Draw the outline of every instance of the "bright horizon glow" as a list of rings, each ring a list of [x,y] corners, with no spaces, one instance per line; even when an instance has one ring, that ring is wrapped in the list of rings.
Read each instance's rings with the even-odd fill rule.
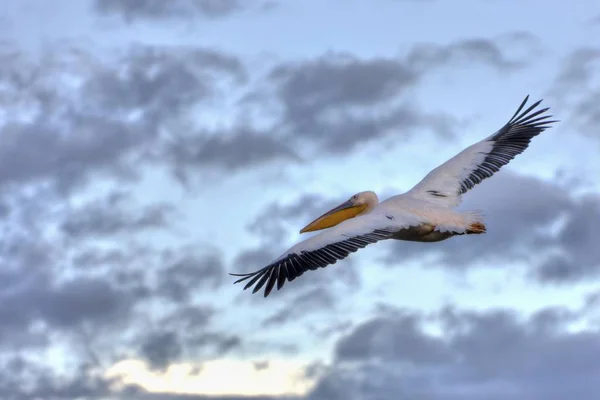
[[[269,359],[268,364],[258,367],[252,362],[227,359],[213,360],[201,363],[172,363],[164,373],[151,371],[148,364],[141,360],[129,359],[118,362],[106,370],[105,377],[119,380],[119,384],[137,384],[149,392],[158,393],[212,395],[235,395],[258,396],[305,395],[314,386],[316,379],[307,377],[304,372],[307,365],[299,362]]]

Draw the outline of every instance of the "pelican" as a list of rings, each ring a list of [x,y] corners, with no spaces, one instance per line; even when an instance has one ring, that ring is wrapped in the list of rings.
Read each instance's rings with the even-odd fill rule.
[[[307,271],[325,267],[345,258],[350,254],[370,244],[389,239],[423,242],[438,242],[458,235],[481,234],[487,232],[482,216],[478,211],[460,212],[454,209],[460,204],[463,194],[496,172],[527,148],[532,138],[538,135],[558,120],[549,120],[552,115],[543,115],[550,108],[536,109],[542,100],[535,103],[522,112],[528,100],[527,96],[509,121],[494,134],[468,147],[430,172],[416,185],[406,193],[394,196],[380,203],[376,194],[371,191],[364,191],[356,194],[346,201],[309,223],[300,233],[310,232],[327,229],[293,246],[272,262],[263,268],[251,273],[229,275],[241,277],[233,283],[247,281],[244,290],[253,286],[253,294],[265,286],[264,297],[268,296],[276,284],[278,290]]]

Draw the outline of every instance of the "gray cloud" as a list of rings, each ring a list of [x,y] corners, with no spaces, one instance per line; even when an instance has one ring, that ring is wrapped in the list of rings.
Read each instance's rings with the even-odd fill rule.
[[[189,172],[195,172],[199,169],[211,169],[233,171],[250,168],[278,160],[298,162],[301,158],[282,140],[259,132],[249,127],[240,127],[230,131],[206,132],[199,132],[192,136],[182,136],[175,138],[165,146],[165,152],[160,156],[173,166],[174,174],[186,184],[189,180]]]
[[[583,47],[575,50],[565,58],[563,65],[557,77],[552,90],[554,94],[567,104],[567,108],[571,111],[570,117],[574,125],[578,127],[579,132],[595,139],[600,139],[597,128],[600,123],[600,114],[597,105],[600,100],[600,91],[592,82],[598,77],[597,70],[597,66],[600,65],[600,49],[592,47]]]
[[[600,252],[595,245],[594,233],[597,229],[596,223],[600,220],[600,195],[589,195],[579,200],[568,215],[564,225],[555,239],[555,246],[559,249],[560,255],[556,255],[539,265],[536,272],[537,277],[544,282],[560,283],[565,282],[571,282],[591,277],[597,277],[600,272]]]
[[[161,331],[152,333],[143,341],[140,352],[143,357],[148,360],[152,369],[164,370],[169,364],[177,360],[181,355],[183,351],[178,335],[172,331]]]
[[[48,343],[48,339],[44,332],[35,331],[32,327],[33,320],[37,311],[36,306],[31,304],[31,297],[24,298],[21,292],[16,292],[11,293],[4,289],[0,295],[2,302],[0,306],[0,318],[3,328],[2,334],[0,336],[0,346],[3,348],[28,348],[45,347]],[[22,300],[30,299],[30,303],[23,304]],[[8,274],[3,274],[3,278]],[[14,281],[14,276],[11,277]]]
[[[524,63],[506,57],[503,40],[469,39],[444,46],[429,44],[417,45],[404,57],[362,59],[346,53],[329,53],[309,61],[284,63],[272,69],[267,80],[278,101],[270,106],[281,111],[281,119],[277,130],[289,140],[304,145],[308,142],[313,147],[327,153],[336,154],[350,152],[358,144],[379,139],[392,132],[396,135],[410,135],[415,128],[427,128],[443,136],[449,136],[456,121],[441,112],[423,112],[416,106],[413,90],[428,75],[434,73],[437,68],[466,60],[470,63],[474,61],[498,70],[510,72],[522,67]],[[265,102],[265,95],[255,95],[251,101]]]
[[[471,63],[475,60],[484,66],[492,68],[500,72],[511,72],[523,68],[527,65],[526,61],[516,59],[508,55],[509,49],[517,44],[532,47],[537,39],[528,32],[516,31],[491,39],[483,38],[473,38],[461,40],[442,45],[431,43],[417,44],[407,53],[405,61],[410,68],[417,71],[426,71],[432,69],[464,63]]]
[[[169,224],[171,207],[165,204],[160,204],[143,208],[139,210],[125,210],[127,195],[116,191],[105,198],[100,198],[93,201],[69,212],[61,226],[62,231],[70,238],[88,238],[96,236],[106,236],[124,233],[140,232],[145,229],[166,228]]]
[[[197,356],[204,354],[209,353],[213,356],[223,356],[231,351],[242,347],[242,339],[239,335],[210,331],[205,331],[191,335],[186,338],[189,353]]]
[[[244,2],[237,0],[174,0],[166,2],[159,0],[95,0],[95,9],[101,13],[106,14],[121,14],[126,21],[130,22],[136,19],[144,19],[157,20],[177,18],[188,18],[195,15],[200,15],[212,19],[221,18],[239,11],[244,8]]]
[[[270,77],[274,82],[280,84],[280,95],[292,120],[307,115],[311,116],[324,108],[346,105],[367,105],[393,99],[398,92],[414,84],[418,78],[418,74],[404,66],[400,61],[392,59],[384,59],[362,60],[349,55],[337,54],[328,54],[313,61],[283,65],[277,67],[271,72]]]
[[[274,325],[280,325],[292,321],[297,321],[310,313],[314,313],[316,310],[329,312],[333,310],[336,302],[335,297],[330,288],[320,286],[301,293],[292,299],[276,312],[269,316],[263,322],[263,326],[268,327]]]
[[[60,188],[69,188],[83,183],[90,171],[107,172],[125,177],[131,176],[132,172],[122,162],[128,152],[138,145],[144,128],[138,124],[125,124],[121,122],[91,118],[89,119],[78,119],[73,125],[72,129],[79,132],[78,139],[66,140],[60,129],[52,127],[49,122],[42,119],[30,123],[5,125],[1,128],[0,143],[0,171],[0,184],[22,183],[34,181],[47,180],[55,181]]]
[[[61,344],[67,339],[72,356],[104,368],[118,360],[124,349],[131,348],[132,343],[155,368],[163,368],[172,359],[196,354],[205,355],[222,354],[243,345],[239,337],[219,332],[209,326],[216,311],[212,306],[197,303],[192,296],[193,291],[203,287],[213,289],[222,282],[223,270],[222,260],[215,254],[200,255],[197,248],[170,248],[166,250],[146,248],[137,245],[134,237],[140,231],[133,229],[128,233],[130,244],[123,242],[119,252],[111,251],[106,258],[94,257],[98,248],[85,246],[82,251],[61,248],[61,241],[56,239],[48,243],[38,234],[32,234],[47,222],[43,211],[30,225],[22,225],[28,234],[24,237],[19,234],[5,236],[0,251],[0,257],[7,261],[0,273],[0,323],[3,327],[0,337],[1,358],[7,356],[15,356]],[[69,268],[69,256],[76,260],[82,256],[96,260],[93,268],[75,263]],[[123,201],[126,197],[112,195],[95,203],[104,206]],[[22,209],[15,209],[10,220],[3,222],[11,225],[30,212]],[[178,332],[177,336],[162,335],[163,331],[144,329],[155,326]],[[55,225],[62,226],[60,218],[70,216],[53,212]],[[60,381],[52,375],[53,370],[48,368],[49,386]],[[23,201],[20,207],[37,209],[37,202],[30,205]],[[155,310],[154,301],[158,301],[165,306],[165,310]],[[92,376],[75,374],[83,383]],[[118,233],[104,232],[109,239]],[[155,336],[148,336],[147,332],[155,332]],[[44,205],[46,199],[41,196],[40,200]],[[59,229],[55,234],[62,235]]]
[[[0,273],[0,361],[21,358],[27,361],[23,375],[0,373],[0,397],[8,399],[51,398],[70,400],[76,398],[106,398],[120,393],[109,393],[108,382],[97,378],[92,368],[105,368],[136,350],[156,368],[161,368],[170,360],[200,353],[214,356],[241,346],[241,338],[208,328],[212,317],[217,311],[212,306],[197,303],[189,293],[196,288],[213,288],[221,282],[223,271],[222,260],[216,255],[198,254],[198,246],[151,248],[138,235],[157,220],[143,208],[127,213],[123,211],[134,205],[127,191],[115,191],[106,196],[97,195],[87,202],[77,199],[80,206],[71,209],[72,193],[58,195],[51,187],[29,187],[4,194],[3,202],[10,211],[0,223],[2,269]],[[29,363],[27,356],[52,348],[59,350],[66,345],[69,352],[64,359],[73,360],[59,376],[59,361]],[[188,330],[190,334],[174,338],[158,335],[164,331],[151,330],[156,326],[175,332]],[[171,283],[180,284],[178,298],[165,290]],[[154,301],[159,301],[165,308],[156,310]],[[149,337],[147,332],[156,332],[155,336]]]
[[[33,303],[30,307],[35,307],[43,319],[53,325],[61,327],[69,327],[90,320],[99,323],[115,324],[117,320],[127,318],[131,309],[131,304],[135,299],[132,294],[122,291],[106,281],[89,278],[81,278],[64,282],[46,292],[39,293],[41,298],[33,298],[34,293],[29,293],[29,300],[23,299],[21,303],[21,310],[28,301]]]
[[[27,271],[21,271],[22,275],[19,280],[14,279],[15,286],[0,293],[2,300],[0,311],[0,316],[4,319],[3,326],[9,330],[13,328],[26,331],[37,321],[45,322],[51,327],[69,329],[85,322],[92,322],[99,325],[104,324],[114,324],[130,315],[131,307],[136,300],[136,294],[128,292],[103,279],[96,279],[89,277],[70,279],[60,283],[53,284],[47,273],[40,272],[32,276],[25,276]]]
[[[395,130],[409,134],[412,128],[426,127],[446,136],[452,131],[453,119],[436,113],[426,114],[418,110],[408,94],[428,71],[417,64],[429,56],[435,59],[426,63],[438,65],[452,62],[454,54],[488,53],[496,45],[483,39],[457,43],[435,50],[443,55],[432,57],[432,52],[417,48],[405,60],[392,58],[360,59],[350,55],[329,54],[307,62],[285,63],[273,68],[267,79],[274,92],[265,96],[282,110],[281,121],[275,121],[270,129],[257,129],[252,122],[240,119],[233,127],[209,128],[190,116],[194,107],[218,104],[224,93],[245,85],[248,73],[239,59],[226,53],[204,48],[183,47],[135,46],[112,63],[96,60],[81,49],[52,53],[40,62],[21,57],[17,63],[11,61],[15,51],[2,54],[6,89],[0,98],[18,114],[17,105],[30,104],[35,116],[27,121],[9,119],[2,127],[1,144],[0,185],[51,180],[64,190],[80,186],[99,173],[132,181],[139,177],[140,168],[149,162],[170,168],[179,179],[186,181],[191,172],[197,175],[198,169],[215,169],[234,171],[275,161],[301,161],[298,149],[307,146],[335,154],[350,151],[359,143],[378,139]],[[67,65],[72,76],[82,82],[70,91],[61,86],[59,76]],[[485,64],[497,63],[495,57],[485,56],[479,60]],[[269,106],[258,101],[259,110],[265,111]]]
[[[583,130],[588,135],[596,139],[600,139],[597,128],[600,124],[600,112],[598,109],[597,105],[600,100],[600,90],[590,90],[585,96],[577,105],[574,111],[576,116],[579,120]]]
[[[160,271],[158,278],[158,293],[166,297],[175,302],[188,302],[193,291],[203,288],[209,288],[214,289],[218,287],[222,284],[224,273],[224,268],[222,260],[216,255],[207,255],[202,257],[186,256],[177,260],[170,266]]]
[[[199,331],[202,329],[206,328],[211,321],[216,312],[211,306],[192,304],[194,305],[187,305],[178,308],[161,320],[160,325],[172,327],[178,331]]]
[[[8,400],[21,400],[38,398],[58,400],[69,400],[81,398],[92,399],[106,399],[110,394],[109,381],[98,377],[92,377],[89,373],[89,369],[84,365],[79,367],[77,373],[74,377],[59,377],[58,373],[42,366],[22,356],[13,356],[0,363],[0,398]]]
[[[594,72],[593,63],[600,58],[600,49],[588,47],[575,50],[566,58],[557,78],[557,84],[561,87],[565,86],[564,88],[575,86],[582,90],[593,76]]]
[[[40,60],[29,59],[12,48],[0,54],[0,79],[3,85],[0,102],[7,107],[7,117],[0,128],[0,185],[48,181],[55,182],[59,188],[66,189],[85,183],[95,173],[108,173],[110,177],[135,178],[143,160],[148,160],[164,146],[162,132],[170,126],[183,120],[185,112],[209,99],[216,100],[227,85],[240,85],[246,80],[246,70],[237,58],[217,51],[200,48],[166,48],[158,46],[134,46],[114,63],[97,60],[81,49],[54,50]],[[66,74],[82,83],[68,89],[60,78]],[[24,113],[32,116],[27,119],[19,118]]]
[[[449,361],[451,355],[440,341],[423,334],[419,325],[420,319],[418,315],[410,314],[403,314],[392,317],[381,317],[373,319],[355,328],[351,334],[339,340],[336,346],[335,353],[338,360],[343,361],[352,361],[369,359],[381,361],[400,360],[413,364],[425,366]]]
[[[282,65],[274,68],[270,75],[270,79],[277,88],[277,94],[283,108],[282,122],[279,128],[284,130],[291,141],[310,140],[324,145],[326,150],[334,153],[351,151],[356,144],[381,137],[390,129],[405,125],[410,128],[418,124],[420,117],[417,112],[406,106],[383,106],[383,102],[390,103],[417,83],[418,74],[409,69],[399,60],[386,59],[363,60],[347,55],[329,54],[312,61]],[[357,110],[365,110],[360,117],[356,112]],[[375,116],[372,107],[379,106]]]
[[[468,312],[447,308],[433,316],[442,326],[444,334],[440,336],[427,333],[422,325],[432,317],[401,310],[396,313],[366,321],[340,340],[336,348],[336,362],[322,377],[308,399],[332,399],[356,396],[367,399],[377,399],[400,395],[412,399],[478,399],[483,397],[497,400],[538,398],[561,399],[571,396],[591,400],[598,389],[600,366],[593,354],[600,349],[596,339],[599,332],[595,327],[574,333],[565,329],[567,323],[581,316],[564,309],[544,309],[525,319],[508,310],[491,310],[479,312]]]
[[[150,123],[163,123],[170,118],[178,117],[186,108],[203,102],[219,94],[219,86],[216,79],[228,78],[239,84],[244,83],[248,76],[242,63],[238,58],[228,54],[207,48],[181,47],[133,46],[126,55],[119,60],[120,68],[106,68],[96,69],[93,76],[86,82],[82,89],[82,94],[85,98],[86,104],[101,112],[123,114],[140,111]]]
[[[88,247],[76,253],[73,257],[73,264],[79,268],[93,268],[108,265],[125,265],[133,262],[135,255],[133,254],[129,254],[123,249],[117,248],[107,249],[96,247]]]

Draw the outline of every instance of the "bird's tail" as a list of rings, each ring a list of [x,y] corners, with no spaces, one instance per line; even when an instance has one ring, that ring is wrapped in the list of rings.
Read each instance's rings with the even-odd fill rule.
[[[483,214],[479,211],[470,211],[463,213],[467,227],[465,233],[468,234],[482,234],[486,232],[486,227],[483,220],[484,218]]]

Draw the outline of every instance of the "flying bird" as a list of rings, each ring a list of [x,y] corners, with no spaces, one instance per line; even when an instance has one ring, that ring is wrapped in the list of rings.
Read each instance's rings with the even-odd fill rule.
[[[276,284],[278,290],[307,271],[325,267],[345,258],[350,254],[370,244],[389,239],[424,242],[438,242],[457,235],[482,234],[487,231],[481,214],[476,211],[459,212],[454,209],[460,204],[462,195],[493,174],[527,148],[532,138],[538,135],[557,121],[550,120],[551,116],[544,113],[550,108],[536,109],[542,100],[535,103],[523,111],[529,97],[527,96],[509,121],[494,134],[468,147],[455,156],[431,171],[415,186],[406,193],[394,196],[380,203],[376,194],[371,191],[361,192],[316,219],[303,228],[300,233],[328,229],[293,246],[268,265],[254,272],[245,274],[229,274],[240,278],[233,283],[247,281],[243,290],[253,287],[254,294],[264,286],[264,297],[268,296]]]

